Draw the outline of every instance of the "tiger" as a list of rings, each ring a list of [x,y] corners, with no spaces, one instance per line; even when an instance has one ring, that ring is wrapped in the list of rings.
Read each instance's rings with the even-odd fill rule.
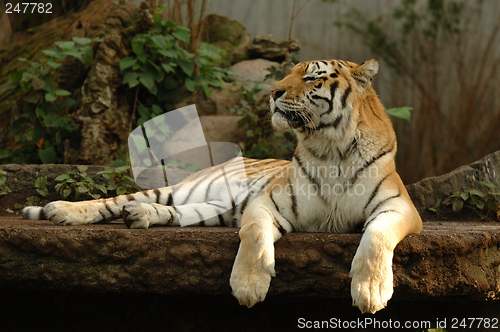
[[[363,313],[374,313],[386,307],[393,293],[393,278],[392,263],[394,248],[409,234],[418,234],[422,228],[422,221],[395,169],[396,136],[391,122],[371,83],[379,69],[379,61],[372,59],[361,64],[340,60],[325,60],[301,62],[293,67],[289,75],[272,86],[270,92],[270,120],[277,131],[293,130],[297,138],[297,145],[291,161],[271,159],[261,160],[244,158],[244,169],[235,168],[226,170],[227,176],[246,176],[248,180],[247,195],[228,210],[202,217],[206,211],[218,209],[217,201],[224,186],[221,176],[210,177],[210,170],[195,173],[176,185],[105,199],[77,202],[54,201],[43,207],[27,207],[22,211],[25,219],[48,219],[55,225],[77,225],[108,222],[121,217],[129,228],[146,228],[158,225],[178,226],[182,216],[190,211],[202,219],[193,226],[220,226],[239,227],[240,243],[229,280],[232,292],[241,305],[251,307],[265,299],[275,272],[274,243],[287,233],[298,232],[325,232],[338,233],[363,232],[350,268],[352,303]],[[173,204],[176,194],[182,203],[179,207]]]

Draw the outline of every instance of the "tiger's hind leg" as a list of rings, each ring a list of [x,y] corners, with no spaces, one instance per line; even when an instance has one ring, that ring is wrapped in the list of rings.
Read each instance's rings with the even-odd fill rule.
[[[145,229],[155,225],[172,226],[238,226],[229,222],[234,219],[233,212],[230,205],[228,207],[227,202],[217,201],[212,201],[200,203],[192,203],[176,206],[171,205],[167,206],[159,204],[152,204],[140,203],[136,201],[131,201],[123,206],[122,215],[125,224],[130,228],[140,228]]]
[[[64,201],[55,201],[48,204],[44,207],[27,207],[23,209],[23,215],[25,219],[48,219],[55,225],[71,225],[69,226],[97,223],[107,223],[122,216],[122,209],[124,205],[130,202],[153,203],[167,204],[171,199],[170,188],[164,188],[162,189],[157,189],[140,192],[133,194],[123,195],[107,199],[101,199],[93,201],[70,202]]]

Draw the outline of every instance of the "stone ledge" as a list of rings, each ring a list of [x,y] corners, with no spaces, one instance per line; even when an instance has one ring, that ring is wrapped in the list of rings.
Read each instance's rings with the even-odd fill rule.
[[[121,223],[67,227],[52,226],[48,221],[27,221],[16,216],[0,218],[0,291],[45,291],[183,295],[227,295],[231,292],[228,281],[238,246],[237,228],[154,228],[147,230],[129,230]],[[408,300],[458,299],[463,300],[491,300],[500,298],[500,225],[493,223],[463,222],[426,222],[422,234],[409,236],[396,247],[394,260],[395,299]],[[269,296],[350,298],[350,279],[347,274],[362,234],[295,233],[285,235],[276,245],[276,277],[272,280]]]

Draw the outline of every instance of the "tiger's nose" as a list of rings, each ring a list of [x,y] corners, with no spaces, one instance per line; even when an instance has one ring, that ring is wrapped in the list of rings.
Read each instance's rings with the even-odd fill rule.
[[[285,90],[273,89],[271,91],[272,98],[275,100],[276,100],[282,96],[286,91]]]

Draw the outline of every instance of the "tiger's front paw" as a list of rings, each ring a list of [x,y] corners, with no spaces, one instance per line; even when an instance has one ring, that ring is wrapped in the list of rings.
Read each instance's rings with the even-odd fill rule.
[[[386,307],[388,302],[392,296],[393,292],[392,252],[383,254],[379,256],[370,257],[359,251],[354,258],[352,264],[350,275],[352,277],[351,294],[353,301],[353,306],[356,306],[364,313],[368,312],[372,314]]]
[[[261,256],[259,260],[257,251],[253,257],[250,253],[242,254],[242,249],[240,248],[233,267],[230,280],[230,284],[232,289],[232,293],[238,300],[240,305],[244,305],[249,308],[253,306],[258,302],[264,301],[270,285],[271,277],[275,277],[274,262],[273,258],[271,261],[265,259],[265,255]],[[258,258],[256,259],[250,259],[247,257]]]
[[[122,209],[122,217],[125,223],[129,228],[134,229],[147,229],[149,226],[148,216],[149,212],[141,206],[141,203],[134,201],[132,201],[125,204]]]

